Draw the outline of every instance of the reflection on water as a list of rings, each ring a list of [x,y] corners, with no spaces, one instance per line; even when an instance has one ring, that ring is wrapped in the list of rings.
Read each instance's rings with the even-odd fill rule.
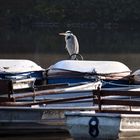
[[[38,134],[24,135],[14,135],[4,136],[0,136],[0,140],[73,140],[68,133],[49,133],[51,134],[48,133],[46,134]]]

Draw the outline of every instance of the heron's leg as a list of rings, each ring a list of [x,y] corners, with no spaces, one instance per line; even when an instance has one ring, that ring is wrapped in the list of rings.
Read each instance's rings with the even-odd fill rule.
[[[75,54],[70,55],[70,59],[73,60],[83,60],[83,56],[79,53],[78,54],[74,53]],[[78,59],[79,56],[80,59]],[[75,56],[75,57],[74,58],[74,56]]]

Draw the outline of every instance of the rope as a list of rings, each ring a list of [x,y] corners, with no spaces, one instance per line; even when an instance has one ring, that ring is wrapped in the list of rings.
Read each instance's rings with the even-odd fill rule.
[[[72,57],[75,56],[74,60],[79,60],[77,57],[80,57],[80,61],[81,60],[83,60],[83,56],[79,53],[78,54],[74,53],[75,54],[70,55],[70,59],[72,60]]]

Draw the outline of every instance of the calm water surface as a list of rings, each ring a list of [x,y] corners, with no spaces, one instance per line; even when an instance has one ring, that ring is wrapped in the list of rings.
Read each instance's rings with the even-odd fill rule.
[[[123,62],[125,64],[133,71],[140,68],[140,32],[136,31],[95,31],[94,29],[90,28],[46,28],[40,27],[42,28],[37,28],[5,29],[0,29],[0,59],[5,59],[3,58],[10,59],[8,58],[17,59],[28,59],[32,60],[44,68],[47,68],[54,63],[61,60],[69,58],[68,57],[65,47],[64,37],[58,35],[59,32],[63,32],[67,30],[71,30],[78,38],[80,46],[80,52],[83,56],[85,60],[110,60]],[[36,140],[72,140],[68,134],[62,134],[42,135],[33,136],[35,135],[14,136],[6,136],[0,137],[0,139],[7,140],[16,140],[18,139],[23,140],[27,140],[31,139]]]
[[[97,31],[91,28],[45,28],[32,28],[10,29],[0,29],[0,59],[5,58],[26,59],[30,59],[34,61],[40,65],[44,68],[46,68],[52,64],[60,60],[67,59],[68,57],[65,47],[64,37],[58,35],[59,32],[63,32],[67,30],[71,30],[78,38],[80,46],[80,52],[83,56],[85,60],[107,60],[120,61],[126,64],[130,69],[134,70],[140,68],[140,32],[136,31]]]
[[[23,135],[12,135],[4,136],[0,136],[0,140],[73,140],[69,134],[67,133],[60,133],[62,134],[55,133],[51,133],[49,134],[37,134]]]

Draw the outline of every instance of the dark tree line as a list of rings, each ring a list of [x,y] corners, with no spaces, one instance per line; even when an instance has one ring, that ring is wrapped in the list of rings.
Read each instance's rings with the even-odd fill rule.
[[[77,23],[92,23],[92,25],[103,26],[108,26],[112,25],[116,26],[123,25],[139,25],[140,21],[140,1],[138,0],[0,0],[0,24],[19,25],[30,25],[38,23],[44,24],[47,23],[56,23],[60,24]]]

